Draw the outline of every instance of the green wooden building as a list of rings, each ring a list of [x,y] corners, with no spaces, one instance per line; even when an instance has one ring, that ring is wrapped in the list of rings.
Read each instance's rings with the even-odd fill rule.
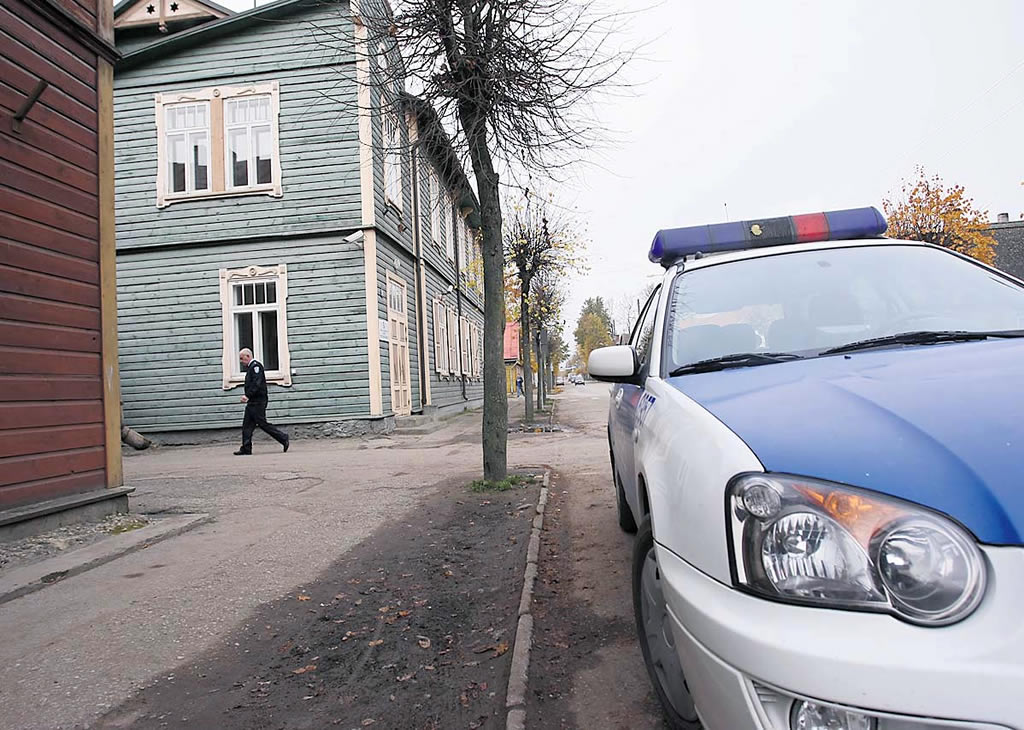
[[[358,2],[283,0],[237,14],[203,0],[125,0],[115,8],[115,32],[126,53],[115,70],[115,145],[118,320],[124,421],[133,428],[172,441],[197,439],[195,431],[238,427],[241,418],[238,349],[250,346],[265,366],[271,386],[270,420],[283,424],[305,424],[312,433],[341,434],[389,431],[397,416],[478,405],[482,397],[482,287],[475,221],[476,199],[454,151],[428,105],[403,92],[386,71],[401,63],[395,48],[372,47]]]

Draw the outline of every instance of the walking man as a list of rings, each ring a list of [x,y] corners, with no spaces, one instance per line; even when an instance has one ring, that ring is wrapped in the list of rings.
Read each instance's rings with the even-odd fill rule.
[[[517,375],[516,382],[516,397],[518,398],[522,396],[524,391],[523,390],[523,383],[524,383],[522,375]]]
[[[252,455],[252,435],[257,426],[281,444],[285,453],[289,449],[289,436],[266,420],[266,412],[268,401],[268,389],[263,365],[254,359],[252,351],[246,348],[239,352],[239,360],[246,373],[244,388],[245,393],[241,398],[241,402],[245,404],[245,408],[242,431],[242,446],[234,455]]]

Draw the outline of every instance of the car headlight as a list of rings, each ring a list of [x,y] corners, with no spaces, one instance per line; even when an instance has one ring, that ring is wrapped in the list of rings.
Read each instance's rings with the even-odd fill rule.
[[[985,562],[973,538],[952,521],[920,507],[868,491],[805,478],[772,474],[747,474],[736,477],[729,485],[727,499],[731,559],[736,584],[753,592],[779,600],[830,607],[889,612],[911,623],[934,626],[951,624],[966,617],[978,606],[986,586]]]

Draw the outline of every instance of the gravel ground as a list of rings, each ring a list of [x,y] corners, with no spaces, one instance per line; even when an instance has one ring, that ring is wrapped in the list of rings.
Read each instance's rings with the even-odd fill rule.
[[[9,542],[0,542],[0,570],[21,566],[33,563],[97,541],[107,536],[138,529],[147,525],[150,521],[143,515],[127,513],[108,516],[100,521],[69,525],[36,535]]]

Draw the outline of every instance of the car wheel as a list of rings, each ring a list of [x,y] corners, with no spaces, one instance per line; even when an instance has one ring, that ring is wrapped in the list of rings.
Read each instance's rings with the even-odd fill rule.
[[[617,500],[618,523],[621,529],[628,534],[633,534],[637,532],[638,527],[631,509],[626,499],[621,480],[616,472],[614,476],[616,488]]]
[[[701,730],[702,726],[676,651],[662,584],[662,575],[658,566],[650,518],[644,520],[638,531],[634,548],[632,585],[636,625],[645,665],[665,715],[669,727],[673,730]]]

